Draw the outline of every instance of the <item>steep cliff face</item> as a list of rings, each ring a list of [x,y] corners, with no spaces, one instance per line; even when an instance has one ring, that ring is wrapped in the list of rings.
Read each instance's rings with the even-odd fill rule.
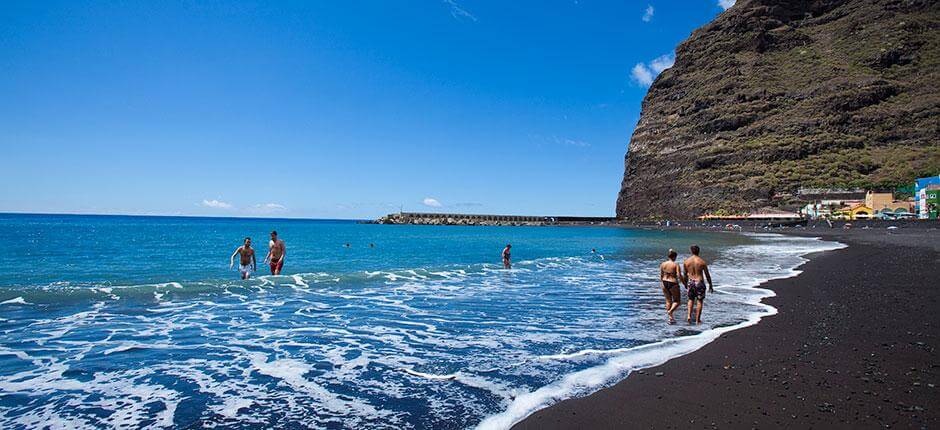
[[[743,211],[778,205],[802,186],[884,187],[911,182],[914,177],[940,173],[940,0],[741,0],[676,48],[676,64],[657,77],[644,100],[641,117],[632,136],[626,158],[624,178],[617,202],[618,218],[692,218],[712,210]]]

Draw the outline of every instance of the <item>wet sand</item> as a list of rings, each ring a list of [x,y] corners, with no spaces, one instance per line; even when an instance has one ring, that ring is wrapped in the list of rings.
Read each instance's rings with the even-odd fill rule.
[[[849,244],[848,248],[811,255],[799,276],[763,284],[778,295],[764,301],[780,310],[778,315],[764,318],[758,325],[726,334],[700,350],[630,376],[619,383],[582,398],[566,400],[534,414],[516,425],[516,429],[699,428],[940,428],[940,315],[940,230],[935,228],[867,229],[817,229],[784,229],[781,233],[823,237]],[[708,317],[707,301],[703,319]],[[720,273],[714,275],[720,286]]]

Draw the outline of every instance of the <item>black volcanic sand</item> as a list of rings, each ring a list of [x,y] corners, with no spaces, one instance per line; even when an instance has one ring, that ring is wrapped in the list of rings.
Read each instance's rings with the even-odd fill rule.
[[[615,385],[583,398],[566,400],[538,412],[516,425],[516,429],[695,428],[940,428],[940,337],[940,230],[932,228],[907,228],[890,231],[880,228],[864,230],[819,229],[787,230],[793,234],[819,236],[851,245],[845,249],[814,254],[797,277],[767,282],[764,286],[779,293],[765,302],[779,309],[779,315],[763,318],[758,325],[728,333],[697,351],[632,375]],[[720,285],[721,273],[715,273],[716,280]],[[708,318],[707,301],[703,318]]]

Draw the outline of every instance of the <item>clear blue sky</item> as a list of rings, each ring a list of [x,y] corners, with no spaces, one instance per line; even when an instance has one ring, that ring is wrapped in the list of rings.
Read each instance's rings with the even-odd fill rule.
[[[442,1],[153,2],[9,1],[0,2],[0,147],[2,154],[0,212],[25,212],[372,218],[398,209],[523,214],[612,215],[623,168],[623,158],[650,78],[667,65],[676,44],[724,10],[717,0],[631,1]]]

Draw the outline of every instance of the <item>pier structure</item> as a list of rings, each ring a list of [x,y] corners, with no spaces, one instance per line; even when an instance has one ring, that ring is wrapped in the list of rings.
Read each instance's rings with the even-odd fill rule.
[[[608,223],[616,221],[614,217],[593,217],[559,216],[506,215],[485,214],[438,213],[400,212],[387,215],[374,222],[381,224],[409,224],[432,225],[492,225],[496,226],[507,225],[552,225],[575,224],[597,224]]]

